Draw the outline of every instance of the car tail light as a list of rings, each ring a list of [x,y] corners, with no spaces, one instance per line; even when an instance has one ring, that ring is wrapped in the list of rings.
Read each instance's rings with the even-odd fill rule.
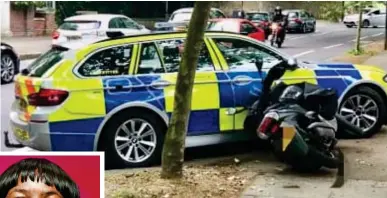
[[[60,33],[59,32],[55,30],[52,34],[52,39],[58,39],[60,35]]]
[[[294,22],[301,24],[303,22],[299,19],[298,18],[294,19]]]
[[[266,114],[256,132],[257,132],[257,135],[262,139],[267,139],[269,134],[269,133],[273,134],[279,131],[280,127],[278,122],[279,116],[277,113],[271,112],[273,113],[270,113]]]
[[[66,100],[69,94],[67,91],[50,89],[40,89],[40,91],[39,92],[28,95],[28,103],[33,106],[55,106],[60,104],[65,100]]]

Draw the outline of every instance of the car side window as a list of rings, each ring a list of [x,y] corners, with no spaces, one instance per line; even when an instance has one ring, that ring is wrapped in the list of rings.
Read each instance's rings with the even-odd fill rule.
[[[120,26],[121,28],[130,29],[138,29],[138,27],[137,23],[127,18],[120,18],[121,25]]]
[[[118,18],[114,18],[110,20],[108,26],[108,28],[120,28],[120,19]]]
[[[104,49],[93,54],[86,60],[78,70],[78,73],[85,77],[104,76],[126,75],[128,72],[132,56],[132,45],[122,45],[124,46],[109,47],[111,48]]]
[[[241,30],[239,31],[244,32],[245,32],[249,34],[252,33],[256,32],[257,29],[252,25],[248,23],[244,22],[242,23],[241,24]]]
[[[155,43],[151,42],[152,43],[143,43],[142,45],[140,57],[137,74],[144,74],[161,73],[165,73],[165,71],[162,65],[159,54],[156,47]]]
[[[375,15],[380,15],[380,10],[377,10],[372,13]]]
[[[157,41],[156,43],[161,54],[161,55],[165,70],[168,73],[178,72],[178,71],[183,53],[184,49],[185,39],[177,39],[175,40],[169,40]],[[215,69],[207,48],[205,44],[203,42],[203,45],[199,54],[198,60],[197,71],[214,71]]]
[[[226,61],[229,67],[229,70],[243,71],[250,70],[256,71],[255,61],[258,57],[263,59],[263,69],[269,69],[284,60],[281,56],[267,48],[265,48],[253,43],[239,39],[227,38],[213,38],[214,41],[218,47]]]
[[[215,14],[216,18],[226,18],[223,13],[219,11],[215,11]]]

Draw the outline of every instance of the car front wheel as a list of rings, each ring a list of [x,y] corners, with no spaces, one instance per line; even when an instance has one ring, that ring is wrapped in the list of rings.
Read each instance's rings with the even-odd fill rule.
[[[165,124],[156,116],[150,113],[143,113],[137,112],[136,114],[132,112],[127,112],[119,115],[112,119],[105,128],[102,138],[104,148],[100,149],[105,151],[106,163],[108,167],[139,167],[150,166],[160,162],[165,132],[166,130]]]
[[[1,57],[1,84],[6,84],[12,82],[15,74],[15,62],[9,54],[2,54]]]
[[[382,98],[378,92],[371,88],[367,87],[359,87],[348,94],[344,99],[339,109],[339,114],[345,119],[350,122],[354,125],[363,129],[363,133],[360,138],[366,138],[370,137],[376,133],[379,132],[383,124],[383,119],[386,114],[386,104],[384,104]]]

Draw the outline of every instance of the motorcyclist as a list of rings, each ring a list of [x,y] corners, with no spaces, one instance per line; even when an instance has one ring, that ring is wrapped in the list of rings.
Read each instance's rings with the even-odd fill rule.
[[[282,14],[282,10],[281,7],[277,6],[274,10],[273,22],[278,23],[281,25],[282,29],[283,30],[279,32],[280,38],[282,38],[283,41],[285,38],[286,31],[285,30],[287,26],[288,20],[287,21],[287,16],[285,16]]]

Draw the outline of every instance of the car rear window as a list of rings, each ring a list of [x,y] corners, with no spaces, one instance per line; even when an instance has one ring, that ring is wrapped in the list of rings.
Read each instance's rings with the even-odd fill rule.
[[[299,16],[300,15],[296,12],[289,12],[288,14],[288,18],[298,18]]]
[[[250,20],[257,20],[262,21],[269,20],[269,18],[268,14],[264,13],[249,13],[245,14],[248,16],[246,18]]]
[[[62,60],[64,55],[68,50],[67,48],[59,47],[54,47],[42,55],[29,65],[26,70],[28,76],[35,77],[41,77],[52,67],[58,63]]]
[[[173,22],[180,21],[188,21],[190,20],[192,16],[192,12],[178,12],[180,13],[176,13],[171,16],[170,21],[175,21]]]
[[[65,21],[59,28],[59,29],[64,30],[70,30],[74,31],[83,30],[89,30],[98,29],[100,26],[101,22],[99,21]]]
[[[221,31],[234,32],[238,33],[239,31],[239,23],[237,23],[233,21],[229,21],[225,20],[227,21],[214,21],[209,23],[207,27],[208,30],[213,31]]]

